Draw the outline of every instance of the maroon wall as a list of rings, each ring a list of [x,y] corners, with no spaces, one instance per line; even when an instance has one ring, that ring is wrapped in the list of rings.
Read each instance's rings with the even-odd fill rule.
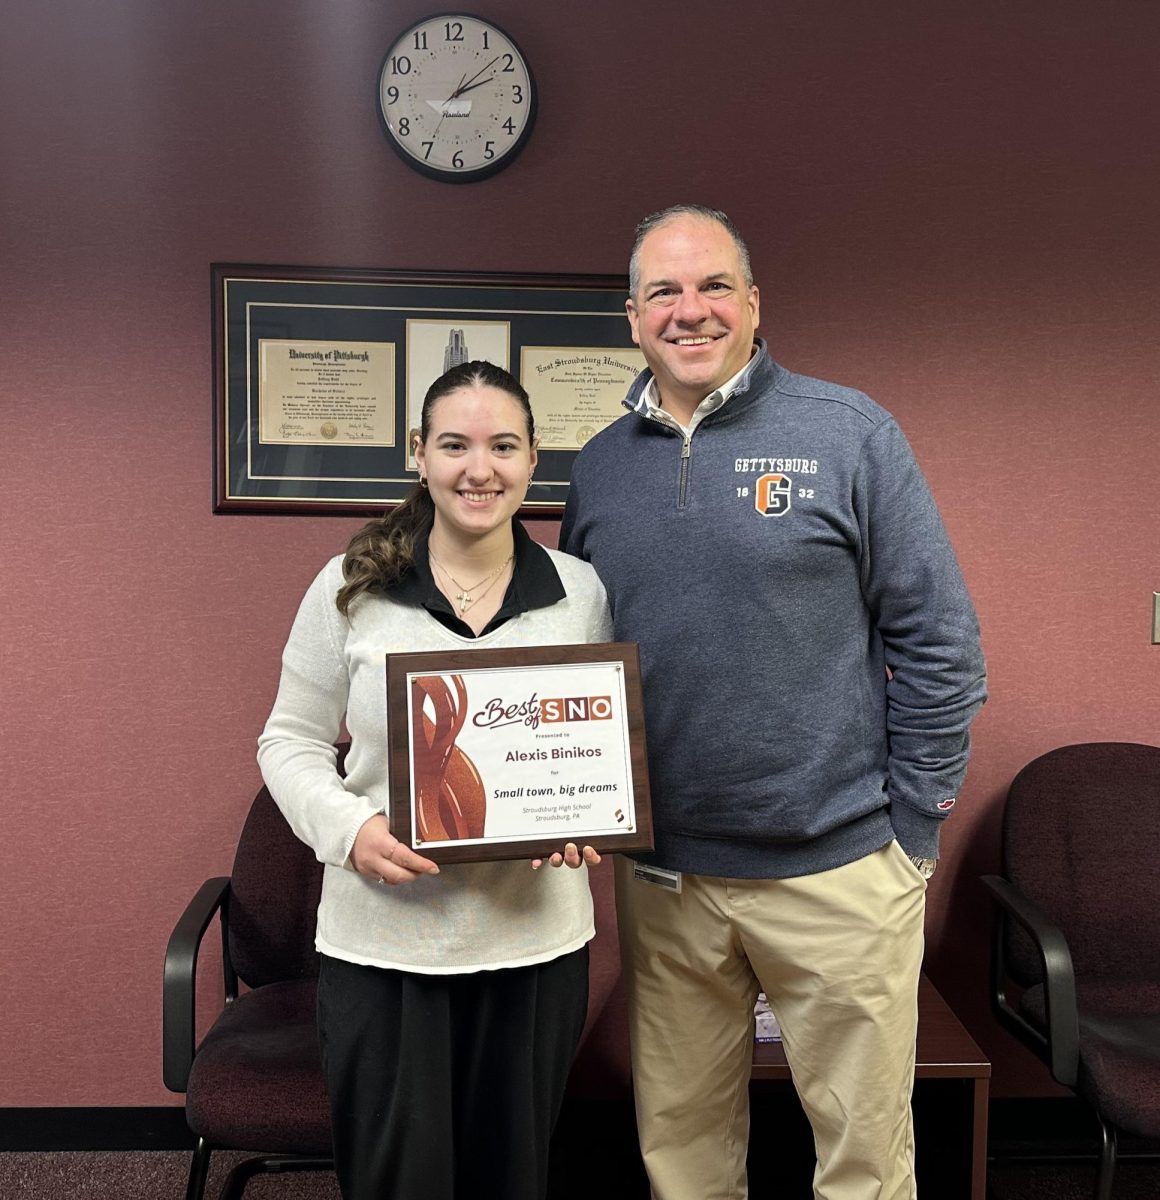
[[[211,260],[476,270],[622,271],[633,220],[663,203],[694,198],[727,207],[750,237],[766,335],[786,365],[862,387],[895,412],[915,444],[949,523],[982,617],[995,694],[977,725],[975,761],[930,894],[930,971],[995,1059],[999,1094],[1039,1094],[1046,1077],[988,1018],[984,995],[987,912],[974,877],[996,865],[998,816],[1005,784],[1027,758],[1065,741],[1103,738],[1160,741],[1160,650],[1147,644],[1150,591],[1160,587],[1157,431],[1160,147],[1160,9],[1150,0],[1036,4],[741,0],[710,21],[692,5],[596,0],[570,5],[491,0],[484,9],[523,44],[541,83],[541,111],[532,142],[513,168],[482,184],[453,188],[414,175],[385,146],[373,110],[377,64],[392,35],[431,6],[366,0],[119,0],[99,5],[44,0],[6,5],[0,44],[0,520],[4,834],[0,841],[0,1105],[167,1104],[159,1063],[160,959],[173,918],[203,877],[227,870],[241,817],[258,782],[253,745],[274,693],[281,645],[301,590],[356,525],[352,520],[212,515],[209,269]]]

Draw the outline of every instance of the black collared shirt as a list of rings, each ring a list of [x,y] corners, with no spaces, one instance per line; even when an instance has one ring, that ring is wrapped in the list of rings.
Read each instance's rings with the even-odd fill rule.
[[[547,551],[529,536],[519,520],[512,518],[515,560],[514,570],[500,607],[479,636],[489,633],[522,612],[548,607],[566,597],[565,589]],[[385,592],[393,600],[414,607],[423,607],[451,631],[463,637],[473,638],[477,636],[455,611],[436,583],[430,566],[427,537],[415,545],[415,555],[410,569]]]

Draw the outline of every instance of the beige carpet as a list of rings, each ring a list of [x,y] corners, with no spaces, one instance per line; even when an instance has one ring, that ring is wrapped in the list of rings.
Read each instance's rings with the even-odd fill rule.
[[[111,1151],[70,1152],[0,1152],[0,1197],[4,1200],[184,1200],[191,1155],[185,1152],[163,1151],[115,1152]],[[299,1172],[255,1177],[246,1188],[244,1200],[341,1200],[332,1172]],[[231,1152],[214,1153],[206,1191],[207,1200],[216,1198],[232,1166],[246,1156]]]
[[[183,1200],[190,1158],[186,1152],[161,1151],[21,1152],[0,1153],[0,1199],[9,1200]],[[1051,1164],[1021,1165],[1002,1164],[993,1166],[988,1177],[990,1200],[1090,1200],[1094,1183],[1094,1166]],[[245,1200],[341,1200],[331,1173],[309,1172],[255,1177],[246,1189]],[[1124,1162],[1118,1172],[1114,1200],[1160,1200],[1160,1163]],[[226,1151],[214,1154],[206,1200],[215,1200],[230,1168],[244,1156]],[[633,1186],[622,1195],[615,1186],[616,1173],[602,1171],[599,1193],[611,1200],[642,1194]],[[551,1197],[571,1196],[572,1189],[555,1184]],[[800,1198],[778,1191],[778,1200],[808,1200],[808,1188]],[[922,1200],[941,1200],[935,1195]]]

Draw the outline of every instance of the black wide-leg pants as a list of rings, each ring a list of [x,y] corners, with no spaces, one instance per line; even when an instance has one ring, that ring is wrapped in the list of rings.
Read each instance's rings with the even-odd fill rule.
[[[357,965],[323,955],[319,981],[318,1010],[323,1063],[330,1097],[337,1177],[345,1200],[543,1200],[546,1191],[549,1143],[587,1010],[588,950],[584,948],[535,966],[453,975],[424,975]]]

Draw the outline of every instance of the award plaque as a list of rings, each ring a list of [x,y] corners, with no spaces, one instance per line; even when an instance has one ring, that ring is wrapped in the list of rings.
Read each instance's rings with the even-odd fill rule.
[[[396,838],[438,863],[546,857],[572,842],[602,852],[653,849],[638,648],[633,642],[387,655],[387,731],[391,761],[389,821]]]

